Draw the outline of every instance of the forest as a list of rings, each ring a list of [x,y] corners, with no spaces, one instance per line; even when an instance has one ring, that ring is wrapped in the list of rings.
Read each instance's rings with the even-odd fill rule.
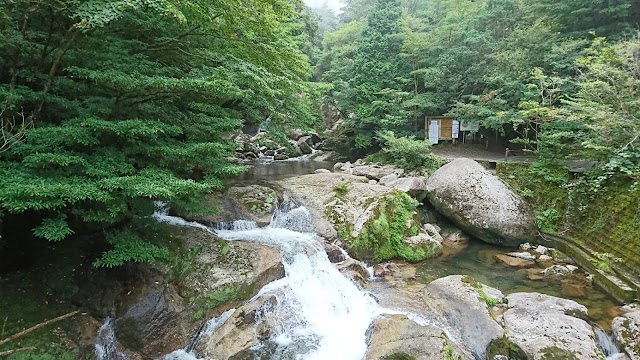
[[[326,7],[313,10],[299,2],[284,0],[170,2],[162,0],[109,1],[21,0],[4,2],[0,20],[0,90],[3,145],[0,154],[0,214],[3,252],[8,253],[24,247],[18,239],[34,237],[53,242],[98,232],[111,247],[95,264],[110,267],[129,261],[152,261],[167,256],[165,249],[153,243],[147,219],[156,199],[189,209],[198,209],[199,195],[221,187],[224,178],[244,170],[232,158],[237,145],[230,139],[243,126],[259,124],[268,118],[277,130],[297,127],[324,130],[319,109],[321,102],[335,107],[344,120],[325,140],[326,147],[350,156],[372,154],[391,142],[410,148],[413,138],[424,139],[424,116],[451,115],[480,125],[484,132],[498,133],[512,145],[534,155],[544,164],[538,172],[549,181],[548,171],[565,158],[596,159],[599,167],[575,190],[584,192],[605,187],[628,190],[636,200],[640,175],[640,41],[638,37],[639,3],[629,0],[556,0],[514,1],[510,0],[348,1],[338,15]],[[541,221],[553,229],[563,216],[541,204]],[[535,191],[532,184],[515,184],[527,192]]]
[[[238,156],[244,146],[236,139],[268,124],[267,140],[291,151],[290,132],[299,130],[320,135],[323,150],[332,151],[338,160],[388,163],[427,175],[443,164],[425,137],[425,118],[444,115],[478,126],[477,137],[496,139],[490,146],[504,153],[504,147],[535,160],[524,163],[502,163],[494,170],[531,205],[540,233],[566,238],[589,247],[602,269],[614,263],[637,278],[640,259],[640,0],[343,0],[340,12],[325,5],[314,9],[297,0],[1,0],[0,7],[0,282],[9,278],[12,285],[0,289],[0,310],[19,305],[14,294],[23,293],[25,306],[40,310],[41,302],[27,296],[31,291],[67,301],[80,290],[66,281],[77,268],[66,263],[67,257],[81,257],[90,271],[119,271],[133,263],[160,263],[179,271],[187,261],[177,255],[166,228],[151,216],[160,202],[189,214],[216,214],[202,199],[248,169]],[[567,161],[588,161],[595,166],[576,175],[568,172]],[[57,312],[49,309],[33,317],[35,323]],[[221,245],[222,258],[230,248]]]

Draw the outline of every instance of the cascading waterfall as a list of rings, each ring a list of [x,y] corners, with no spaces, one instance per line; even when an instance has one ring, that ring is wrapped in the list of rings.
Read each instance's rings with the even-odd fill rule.
[[[281,358],[295,356],[299,359],[362,359],[366,351],[366,331],[373,319],[382,312],[373,298],[361,290],[351,281],[343,276],[329,260],[322,245],[322,240],[310,232],[313,228],[308,210],[303,207],[295,207],[290,209],[280,208],[274,216],[271,225],[265,228],[249,230],[223,230],[217,232],[218,236],[228,240],[243,240],[256,242],[276,247],[281,250],[286,276],[265,286],[255,298],[267,293],[276,294],[277,304],[269,311],[276,314],[277,322],[265,347],[269,349],[272,358]]]
[[[111,318],[107,317],[103,325],[99,328],[98,335],[96,339],[95,350],[96,360],[128,360],[128,357],[126,356],[117,349],[118,346]]]
[[[311,360],[320,359],[362,359],[367,351],[366,332],[372,321],[381,314],[404,314],[421,325],[436,324],[416,314],[381,308],[369,293],[360,290],[355,283],[343,276],[329,260],[323,246],[323,240],[313,233],[312,217],[306,208],[295,203],[286,196],[284,203],[279,205],[272,218],[270,225],[264,228],[258,228],[255,222],[243,220],[219,224],[213,229],[195,222],[189,222],[181,218],[168,215],[168,208],[163,202],[156,202],[156,211],[153,216],[156,220],[175,225],[194,227],[211,232],[224,239],[257,242],[280,249],[286,277],[266,285],[250,302],[268,294],[276,297],[276,304],[263,311],[275,320],[269,338],[253,349],[258,358]],[[190,345],[165,356],[162,360],[198,360],[192,351],[200,341],[214,333],[233,314],[233,309],[212,320],[196,335]],[[256,319],[257,323],[264,319]]]
[[[620,354],[620,351],[616,345],[613,337],[604,330],[598,326],[594,326],[594,332],[595,332],[599,349],[601,350],[607,359],[615,358],[615,355]]]

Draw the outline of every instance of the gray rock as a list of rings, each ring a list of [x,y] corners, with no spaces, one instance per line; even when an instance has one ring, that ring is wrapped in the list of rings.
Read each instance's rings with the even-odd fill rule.
[[[371,185],[375,185],[379,183],[375,180],[370,180],[367,182]]]
[[[313,152],[313,148],[311,146],[310,136],[304,136],[302,137],[296,141],[296,145],[300,150],[303,154],[310,154]]]
[[[392,174],[397,173],[398,169],[392,166],[386,165],[387,166],[373,165],[359,165],[352,168],[352,174],[358,176],[364,176],[372,180],[379,180],[383,177]]]
[[[423,177],[407,177],[403,178],[400,178],[392,182],[387,185],[395,189],[406,192],[411,195],[415,197],[425,193],[426,189],[426,185]]]
[[[478,289],[481,285],[468,276],[453,275],[438,279],[430,283],[418,294],[423,306],[427,307],[440,323],[447,327],[454,338],[460,340],[461,344],[472,353],[474,357],[484,359],[488,345],[495,339],[502,337],[504,333],[503,329],[493,318],[489,311],[487,304],[483,301]],[[482,287],[487,295],[493,294],[496,301],[500,301],[502,295],[500,291],[486,287]]]
[[[146,358],[155,358],[179,348],[183,347],[195,329],[192,317],[189,313],[186,302],[179,294],[175,286],[158,281],[158,284],[143,286],[136,289],[122,306],[121,313],[115,321],[115,334],[122,345],[129,350],[135,351]]]
[[[395,173],[391,173],[393,174],[386,175],[381,178],[379,182],[382,185],[387,186],[391,186],[392,183],[398,179],[398,177]]]
[[[455,230],[453,231],[448,233],[444,236],[444,240],[448,242],[454,242],[452,243],[462,242],[466,242],[470,240],[470,237],[462,231],[460,230]]]
[[[537,233],[537,229],[534,218],[525,201],[507,185],[494,175],[485,170],[480,164],[470,159],[458,158],[437,170],[427,181],[426,185],[430,202],[444,215],[450,219],[462,229],[480,239],[490,243],[513,246],[534,239]]]
[[[583,306],[573,301],[536,293],[515,293],[507,296],[509,308],[503,315],[503,322],[508,340],[519,346],[532,360],[552,359],[573,359],[577,360],[588,359],[602,359],[603,355],[598,348],[595,339],[595,335],[591,326],[583,320],[572,315],[586,315],[587,309]]]
[[[368,330],[368,348],[364,360],[394,359],[399,353],[417,360],[445,359],[449,356],[454,359],[460,358],[471,359],[471,355],[455,347],[442,330],[432,325],[422,326],[402,315],[384,315],[373,321]],[[448,350],[449,346],[453,350]]]
[[[620,317],[615,318],[612,323],[612,329],[616,340],[622,347],[629,356],[631,360],[640,360],[640,310],[637,310],[627,313]]]
[[[278,195],[275,190],[264,186],[255,185],[230,187],[224,193],[217,192],[206,195],[205,202],[205,206],[210,209],[215,209],[219,210],[216,214],[206,215],[185,213],[179,209],[174,210],[176,214],[190,221],[196,221],[204,224],[211,225],[217,223],[231,222],[237,220],[248,220],[257,222],[260,225],[266,225],[270,222],[272,215],[276,208],[278,199]]]
[[[317,174],[324,173],[329,173],[332,171],[325,169],[318,169],[313,172]]]

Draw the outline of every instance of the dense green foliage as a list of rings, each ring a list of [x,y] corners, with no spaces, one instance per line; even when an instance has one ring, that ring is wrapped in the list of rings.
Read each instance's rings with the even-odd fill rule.
[[[373,150],[379,142],[371,135],[380,130],[390,130],[402,135],[413,132],[421,134],[424,116],[451,114],[462,120],[478,123],[485,129],[501,133],[513,148],[522,148],[549,161],[557,161],[564,158],[586,158],[619,164],[618,171],[638,180],[639,93],[639,41],[633,29],[636,25],[632,16],[640,11],[640,5],[630,0],[605,1],[545,0],[524,1],[500,0],[437,0],[426,2],[404,1],[401,7],[399,2],[350,0],[335,32],[324,34],[324,52],[316,69],[319,78],[334,85],[327,98],[347,117],[340,134],[350,139],[353,146]]]
[[[411,171],[416,170],[421,171],[426,174],[431,174],[440,167],[444,165],[444,161],[432,153],[430,142],[404,137],[396,137],[394,133],[390,131],[379,132],[377,138],[382,147],[382,153],[374,154],[374,158],[378,158],[382,155],[382,162],[388,162],[396,165],[405,170]]]
[[[203,193],[221,186],[221,178],[242,171],[231,160],[236,146],[229,135],[245,124],[258,124],[269,116],[278,123],[316,118],[308,97],[301,96],[310,73],[308,45],[315,23],[300,3],[282,0],[222,1],[187,1],[145,0],[125,1],[17,0],[3,3],[0,13],[0,115],[4,142],[0,156],[0,217],[6,224],[24,219],[36,219],[33,235],[52,241],[58,241],[68,236],[121,225],[152,212],[151,199],[162,200],[188,208]],[[146,241],[144,229],[135,229],[108,236],[115,249],[97,264],[111,266],[130,260],[149,261],[165,255],[162,250]]]

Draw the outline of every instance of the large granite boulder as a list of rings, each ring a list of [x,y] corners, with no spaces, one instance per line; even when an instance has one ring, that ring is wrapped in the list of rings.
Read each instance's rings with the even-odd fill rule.
[[[535,220],[526,202],[506,184],[497,177],[487,171],[478,163],[472,160],[464,158],[458,158],[437,170],[427,181],[426,185],[430,202],[444,215],[465,231],[484,241],[495,244],[512,246],[535,239],[537,231]]]
[[[503,315],[502,319],[508,340],[517,345],[533,360],[552,359],[582,360],[593,359],[604,359],[603,355],[597,346],[595,334],[592,327],[585,321],[573,316],[585,316],[588,309],[574,301],[537,293],[515,293],[507,296],[509,308]]]
[[[627,313],[620,317],[615,318],[612,323],[612,328],[616,341],[620,344],[631,360],[640,360],[640,310],[636,310]]]
[[[372,322],[367,332],[368,338],[368,347],[365,360],[394,359],[413,359],[418,360],[472,358],[469,354],[460,349],[452,343],[443,330],[433,325],[421,325],[409,319],[403,315],[389,315],[381,316]]]

